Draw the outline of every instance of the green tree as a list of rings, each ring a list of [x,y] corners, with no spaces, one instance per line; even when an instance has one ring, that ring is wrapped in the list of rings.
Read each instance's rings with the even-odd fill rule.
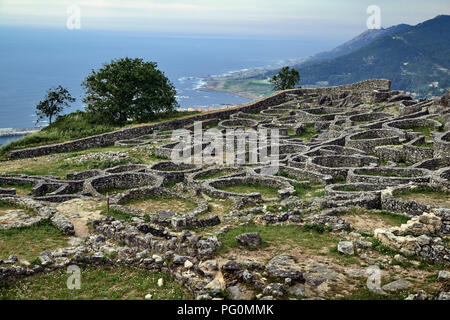
[[[143,122],[149,121],[157,114],[163,112],[169,112],[175,110],[178,105],[176,98],[176,90],[174,86],[163,73],[157,69],[157,63],[153,62],[145,62],[141,59],[132,59],[128,58],[113,60],[108,64],[104,64],[102,68],[97,71],[93,70],[89,76],[83,81],[82,85],[86,90],[86,95],[83,100],[87,105],[86,110],[97,116],[104,121],[110,124],[123,124],[128,121]]]
[[[65,107],[70,107],[70,103],[74,102],[75,100],[70,94],[68,90],[60,85],[58,87],[47,90],[47,94],[44,100],[39,102],[39,103],[36,107],[36,114],[38,118],[36,122],[37,123],[43,119],[48,118],[51,125],[52,119],[57,116],[62,112]]]
[[[299,83],[300,79],[300,75],[298,71],[294,68],[290,69],[289,66],[286,66],[281,69],[277,75],[273,76],[271,80],[270,81],[273,85],[275,91],[281,90],[292,89],[296,86],[295,85]]]

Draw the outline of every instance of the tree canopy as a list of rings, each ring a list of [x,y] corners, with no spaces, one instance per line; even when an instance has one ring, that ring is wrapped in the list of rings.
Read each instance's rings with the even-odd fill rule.
[[[102,68],[97,71],[93,70],[89,76],[83,81],[82,85],[86,90],[86,95],[83,100],[87,105],[86,110],[94,114],[104,121],[111,124],[123,124],[128,121],[145,122],[154,118],[158,113],[165,112],[169,112],[175,110],[178,105],[176,98],[176,89],[163,72],[157,69],[157,63],[153,62],[144,62],[142,58],[131,59],[127,57],[121,59],[113,60],[108,64],[104,64]]]
[[[290,69],[289,66],[286,66],[281,69],[277,75],[273,76],[271,80],[270,81],[273,85],[275,91],[281,90],[292,89],[296,86],[295,85],[299,83],[300,79],[300,73],[295,69],[294,68]]]
[[[44,100],[39,102],[39,103],[36,107],[36,114],[38,118],[36,122],[37,123],[43,119],[48,118],[51,125],[52,119],[57,116],[63,111],[65,107],[70,107],[70,103],[74,102],[75,100],[70,94],[68,90],[60,85],[58,87],[47,90],[47,94]]]

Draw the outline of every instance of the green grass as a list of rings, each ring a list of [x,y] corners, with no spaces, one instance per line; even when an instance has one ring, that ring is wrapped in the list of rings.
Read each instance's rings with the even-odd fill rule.
[[[338,189],[340,190],[338,191],[349,192],[358,192],[362,190],[360,189],[359,189],[353,186],[347,186],[343,188]]]
[[[423,143],[419,143],[413,144],[413,146],[423,148],[433,148],[434,144],[429,142],[425,142]]]
[[[0,182],[0,188],[10,189],[13,188],[16,190],[16,194],[21,195],[30,195],[31,193],[31,189],[33,188],[33,184],[23,183],[24,182],[12,183],[4,183]]]
[[[97,121],[88,113],[81,111],[77,111],[72,113],[58,117],[54,123],[44,128],[39,132],[26,136],[5,146],[0,149],[0,159],[6,159],[9,151],[20,149],[45,145],[63,142],[87,137],[113,131],[119,129],[120,127],[110,125],[106,125]],[[197,114],[197,111],[172,111],[174,112],[160,114],[155,117],[151,123],[175,119],[191,115]],[[134,125],[132,123],[127,125]]]
[[[435,127],[433,126],[414,126],[410,127],[403,128],[401,129],[407,130],[411,130],[415,132],[421,133],[423,135],[427,137],[429,137],[431,136],[431,132],[435,131]]]
[[[235,170],[222,170],[218,172],[209,173],[197,176],[195,180],[202,180],[215,179],[228,175],[232,174],[236,172]]]
[[[377,239],[374,238],[372,241],[372,250],[374,250],[380,253],[391,256],[392,257],[399,253],[398,251],[387,246],[383,244]]]
[[[278,189],[261,185],[257,184],[244,184],[240,185],[226,186],[218,187],[218,189],[229,192],[245,194],[256,193],[260,193],[263,198],[276,198],[278,195]]]
[[[357,173],[360,175],[372,176],[387,177],[414,177],[414,175],[400,172],[393,171],[391,172],[381,172],[365,170],[362,170]]]
[[[279,247],[285,245],[293,246],[311,250],[318,253],[323,247],[330,247],[338,244],[338,239],[334,238],[329,232],[318,232],[313,228],[309,228],[293,225],[268,225],[266,226],[251,224],[232,229],[226,233],[218,236],[223,246],[218,251],[219,254],[225,253],[232,249],[239,248],[240,245],[235,238],[238,235],[251,232],[258,232],[262,239],[261,247],[275,246]]]
[[[444,132],[445,130],[445,128],[446,122],[442,120],[443,119],[439,116],[434,116],[429,118],[430,119],[437,121],[441,124],[442,124],[442,126],[439,130],[440,132]]]
[[[25,259],[30,260],[38,256],[41,252],[67,246],[68,237],[55,227],[48,221],[45,221],[41,225],[37,226],[22,228],[18,228],[6,230],[0,230],[0,259],[6,259],[11,254],[16,254],[21,259]]]
[[[340,263],[344,265],[360,265],[360,262],[358,258],[354,256],[350,256],[346,255],[343,254],[338,251],[338,247],[339,246],[335,245],[331,247],[330,247],[327,255],[333,257],[338,260],[339,260]]]
[[[195,209],[198,205],[194,202],[180,197],[164,196],[146,196],[139,199],[132,200],[127,202],[126,205],[131,206],[129,207],[137,208],[146,212],[162,211],[166,210],[170,210],[175,213],[186,213]]]
[[[323,197],[325,194],[324,185],[315,182],[311,182],[309,186],[304,186],[299,184],[295,185],[294,184],[295,191],[296,189],[296,194],[299,198],[308,199],[318,197]]]
[[[450,197],[450,192],[447,192],[443,190],[435,189],[423,186],[421,186],[416,188],[408,190],[395,194],[396,199],[397,198],[408,197],[412,197],[416,195],[418,195],[428,197],[437,200],[447,201]]]
[[[0,211],[2,210],[19,209],[24,210],[24,213],[28,215],[32,216],[36,215],[36,212],[33,210],[29,208],[23,206],[12,204],[6,200],[0,200]]]
[[[397,167],[408,167],[414,164],[410,162],[405,159],[406,158],[402,158],[396,162]],[[381,158],[381,163],[380,161],[381,166],[387,166],[388,160]]]
[[[114,162],[107,160],[95,160],[75,161],[75,158],[82,155],[86,155],[94,153],[111,151],[116,152],[123,152],[129,149],[125,147],[112,147],[97,148],[76,152],[66,153],[55,156],[47,156],[30,159],[25,159],[9,161],[5,162],[5,169],[8,165],[14,165],[12,169],[3,171],[0,167],[0,173],[24,174],[33,176],[38,175],[51,175],[63,178],[69,173],[78,172],[95,169],[105,169],[130,162],[135,163],[139,163],[139,160],[133,157],[132,156],[129,160]]]
[[[340,215],[352,214],[355,215],[362,215],[364,214],[378,216],[387,222],[388,222],[393,225],[397,225],[399,226],[406,223],[410,218],[406,216],[382,210],[370,210],[359,208],[350,208],[349,210],[343,213],[339,214]]]
[[[294,180],[301,181],[308,181],[308,179],[300,179],[284,171],[281,171],[277,172],[276,176],[278,176]]]
[[[0,149],[0,154],[4,154],[12,150],[38,146],[83,138],[89,136],[112,131],[119,128],[113,126],[109,126],[92,122],[91,118],[88,114],[81,111],[76,112],[58,117],[56,121],[50,125],[44,128],[39,132],[26,136],[23,138],[13,142]]]
[[[113,187],[105,189],[99,191],[99,193],[105,196],[109,195],[113,195],[117,194],[122,193],[128,190],[133,189],[132,187]]]
[[[400,159],[397,163],[396,161],[397,167],[408,167],[412,165],[413,163],[410,162],[405,159]]]
[[[115,209],[111,209],[108,211],[105,207],[101,212],[102,215],[106,216],[110,216],[115,218],[118,220],[127,221],[131,221],[131,220],[133,216],[131,215]]]
[[[81,290],[69,290],[66,283],[69,276],[64,269],[45,274],[41,274],[20,280],[14,283],[9,283],[0,288],[0,298],[8,300],[103,300],[144,299],[145,295],[149,293],[153,295],[152,300],[175,300],[192,299],[192,296],[170,276],[161,273],[127,267],[95,266],[97,267],[83,267],[81,271]],[[159,278],[164,278],[164,286],[158,287],[157,282]]]
[[[408,295],[408,293],[398,293],[384,294],[380,294],[368,289],[364,283],[364,285],[350,294],[342,298],[342,300],[404,300]]]
[[[292,136],[291,138],[300,138],[305,140],[306,141],[310,141],[310,139],[318,133],[315,129],[315,128],[314,124],[307,124],[305,129],[301,134],[296,136]]]
[[[170,135],[173,133],[170,131],[166,132],[160,132],[156,135],[159,136],[163,136]]]
[[[222,82],[221,89],[228,92],[248,92],[253,94],[257,96],[265,96],[270,95],[273,91],[272,84],[268,83],[263,80],[232,79],[228,79]]]

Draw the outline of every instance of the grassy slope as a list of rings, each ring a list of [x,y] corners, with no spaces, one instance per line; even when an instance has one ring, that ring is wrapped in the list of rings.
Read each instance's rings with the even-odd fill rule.
[[[157,272],[152,272],[145,270],[139,270],[127,267],[119,267],[102,266],[98,267],[86,267],[81,269],[81,289],[77,290],[69,290],[66,283],[70,275],[66,273],[66,270],[58,270],[47,274],[43,274],[20,280],[15,283],[0,285],[0,295],[1,299],[10,300],[8,299],[18,300],[29,299],[44,300],[92,300],[143,299],[146,294],[152,294],[152,300],[170,300],[191,299],[192,297],[170,276]],[[164,278],[164,286],[158,287],[157,283],[159,278]]]
[[[68,237],[50,223],[48,222],[39,226],[35,226],[26,228],[20,228],[5,230],[0,230],[0,259],[7,259],[10,254],[16,254],[19,259],[26,259],[31,260],[37,257],[42,252],[48,250],[53,250],[57,248],[66,247],[68,244]]]
[[[61,116],[52,124],[46,127],[39,132],[26,136],[5,146],[0,149],[0,159],[5,158],[8,152],[12,150],[34,147],[51,144],[74,140],[113,131],[120,129],[120,127],[96,123],[92,121],[90,115],[81,111],[76,111],[76,112]],[[162,114],[155,118],[153,123],[181,118],[199,113],[195,111],[177,111],[175,112],[166,114]],[[137,124],[130,123],[126,127],[132,126]]]

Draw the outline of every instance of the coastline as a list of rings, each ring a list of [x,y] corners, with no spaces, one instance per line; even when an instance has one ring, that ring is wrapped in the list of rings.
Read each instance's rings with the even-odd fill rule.
[[[196,90],[199,90],[197,91],[210,92],[216,92],[227,93],[235,95],[245,99],[254,100],[260,98],[259,96],[251,92],[245,91],[240,91],[223,89],[226,80],[219,78],[203,78],[202,80],[206,83]]]
[[[41,130],[41,128],[20,128],[16,129],[10,128],[0,128],[0,137],[4,138],[11,137],[19,136],[23,136],[37,132]]]
[[[202,84],[197,89],[198,91],[215,92],[228,93],[247,99],[254,100],[262,98],[273,93],[272,85],[267,81],[270,77],[270,72],[277,70],[284,65],[288,65],[290,66],[307,61],[311,57],[306,57],[302,58],[285,60],[278,65],[270,65],[263,67],[249,68],[236,71],[232,71],[221,75],[212,75],[208,77],[200,78]]]

